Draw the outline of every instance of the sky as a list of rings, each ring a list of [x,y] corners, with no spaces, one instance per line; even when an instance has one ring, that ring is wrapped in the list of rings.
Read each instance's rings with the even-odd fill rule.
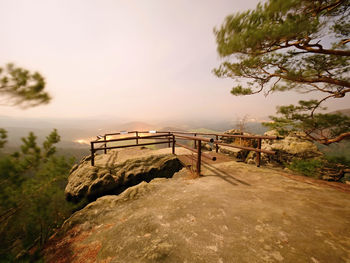
[[[253,118],[263,118],[274,113],[277,105],[291,104],[303,99],[303,95],[292,93],[278,93],[265,97],[261,94],[252,96],[236,97],[229,94],[234,82],[228,79],[220,79],[213,75],[212,69],[218,66],[221,60],[217,54],[213,28],[221,25],[227,15],[255,7],[258,1],[254,0],[176,0],[170,1],[156,0],[37,0],[0,0],[0,66],[10,62],[27,69],[40,72],[46,79],[47,84],[46,88],[53,98],[50,104],[24,110],[17,107],[0,106],[0,115],[13,117],[69,119],[80,118],[113,118],[134,121],[141,121],[195,119],[236,119],[247,115]],[[349,108],[350,102],[349,97],[342,100],[326,103],[330,110]]]

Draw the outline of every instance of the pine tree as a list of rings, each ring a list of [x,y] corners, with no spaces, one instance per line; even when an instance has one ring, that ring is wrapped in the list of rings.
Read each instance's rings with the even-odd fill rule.
[[[349,117],[338,114],[327,114],[315,113],[322,108],[321,104],[325,101],[331,99],[343,99],[350,91],[350,81],[349,77],[350,63],[350,51],[348,47],[350,40],[350,6],[347,0],[270,0],[263,4],[258,4],[256,9],[228,16],[222,26],[218,29],[213,29],[216,36],[218,54],[225,60],[214,72],[219,77],[233,78],[235,84],[231,91],[234,96],[264,93],[266,96],[273,92],[297,91],[303,94],[313,92],[325,95],[321,100],[300,101],[298,105],[281,106],[278,110],[279,117],[272,117],[274,123],[269,125],[282,131],[295,130],[304,131],[307,138],[326,145],[343,140],[350,137]],[[333,121],[338,119],[339,123]]]
[[[45,90],[45,81],[43,77],[40,73],[36,72],[32,73],[24,68],[17,67],[13,64],[8,64],[3,68],[0,67],[0,95],[5,96],[6,100],[6,105],[18,106],[25,107],[30,107],[48,103],[51,99],[49,95]]]

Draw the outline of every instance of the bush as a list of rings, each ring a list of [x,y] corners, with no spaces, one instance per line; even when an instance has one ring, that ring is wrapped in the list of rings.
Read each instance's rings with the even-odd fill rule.
[[[340,164],[345,166],[350,167],[350,159],[349,159],[345,156],[326,156],[326,159],[329,163],[334,164]]]
[[[316,178],[320,178],[320,175],[319,170],[323,165],[323,161],[319,159],[314,159],[302,160],[294,159],[288,166],[288,168],[294,171],[302,174],[306,176]]]
[[[22,138],[23,144],[20,151],[0,158],[0,262],[7,262],[18,261],[19,256],[21,261],[30,261],[40,254],[40,250],[43,246],[45,242],[74,210],[77,207],[65,201],[64,190],[66,184],[69,171],[74,161],[57,155],[55,145],[61,139],[55,129],[46,139],[41,148],[36,142],[36,136],[31,132],[27,138]]]

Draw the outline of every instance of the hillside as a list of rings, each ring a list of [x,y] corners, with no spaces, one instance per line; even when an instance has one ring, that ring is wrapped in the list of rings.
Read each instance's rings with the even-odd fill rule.
[[[346,108],[348,109],[344,109],[331,112],[332,113],[341,113],[345,115],[350,117],[350,108]]]

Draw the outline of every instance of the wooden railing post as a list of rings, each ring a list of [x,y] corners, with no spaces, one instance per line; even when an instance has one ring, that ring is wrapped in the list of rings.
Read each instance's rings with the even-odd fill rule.
[[[138,131],[134,132],[136,133],[136,143],[138,146]]]
[[[95,143],[91,142],[91,166],[94,166],[94,144]]]
[[[168,147],[170,148],[171,147],[170,142],[171,141],[170,136],[170,132],[168,132]]]
[[[261,152],[257,152],[256,160],[257,166],[258,167],[260,167],[261,159]],[[259,137],[258,142],[257,149],[261,150],[261,145],[262,139],[260,138]]]
[[[196,171],[199,178],[201,171],[201,147],[202,149],[201,144],[201,140],[198,140],[197,147],[197,171]]]
[[[173,135],[172,138],[173,142],[172,147],[172,154],[175,154],[175,135]]]
[[[107,149],[104,149],[104,154],[106,154],[107,153]],[[105,134],[104,137],[103,137],[106,142],[106,140],[107,136]],[[107,147],[107,143],[104,143],[104,147],[106,148]]]
[[[216,144],[216,153],[218,153],[218,144]],[[218,141],[218,135],[216,135],[216,141]]]
[[[194,147],[196,150],[197,146],[197,142],[198,141],[194,140]],[[197,134],[195,132],[194,134],[195,138]]]

